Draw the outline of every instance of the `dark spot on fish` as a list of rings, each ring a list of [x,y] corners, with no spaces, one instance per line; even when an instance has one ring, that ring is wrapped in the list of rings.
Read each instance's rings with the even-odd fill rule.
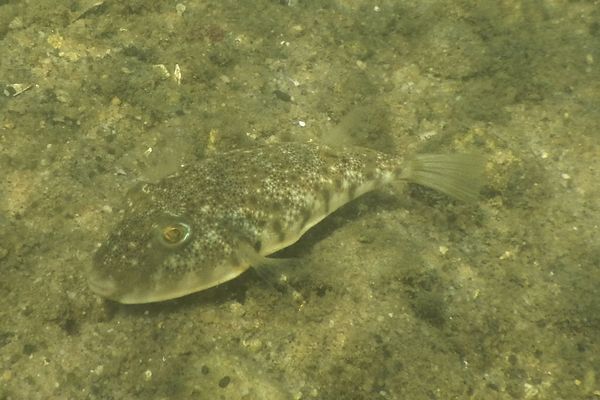
[[[341,190],[343,183],[342,179],[338,178],[337,177],[334,181],[334,188],[339,191],[340,190]]]
[[[277,201],[273,201],[269,203],[271,211],[271,212],[275,213],[280,212],[283,208],[281,202]]]
[[[251,194],[247,196],[247,203],[253,206],[254,206],[260,203],[259,202],[257,196],[253,194]]]
[[[255,241],[254,246],[253,246],[257,253],[259,253],[262,247],[262,244],[260,240],[256,242]]]
[[[401,167],[397,167],[392,171],[395,178],[396,177],[401,177],[403,172],[403,169]]]
[[[242,260],[240,256],[240,255],[235,252],[233,252],[230,256],[229,258],[231,265],[236,266],[238,266],[242,264]]]

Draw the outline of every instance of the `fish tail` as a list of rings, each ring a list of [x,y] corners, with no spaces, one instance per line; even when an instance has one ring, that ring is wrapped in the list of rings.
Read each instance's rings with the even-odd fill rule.
[[[400,178],[414,183],[434,189],[456,199],[467,202],[475,202],[478,198],[479,192],[484,182],[483,174],[485,166],[485,157],[475,154],[444,154],[440,155],[428,154],[424,154],[416,156],[410,160],[407,167],[402,173]]]

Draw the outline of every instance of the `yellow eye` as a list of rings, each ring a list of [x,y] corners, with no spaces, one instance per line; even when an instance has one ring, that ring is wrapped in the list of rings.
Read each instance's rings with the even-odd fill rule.
[[[162,243],[168,246],[178,246],[184,243],[189,239],[191,231],[189,225],[180,222],[176,222],[163,226],[160,230],[160,235]]]

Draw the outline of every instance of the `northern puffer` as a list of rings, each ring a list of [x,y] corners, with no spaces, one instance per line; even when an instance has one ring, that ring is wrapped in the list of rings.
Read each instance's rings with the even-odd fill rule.
[[[280,143],[221,153],[182,168],[178,172],[155,183],[138,184],[128,195],[122,220],[96,252],[88,278],[91,289],[100,296],[122,303],[148,303],[176,298],[212,287],[235,278],[252,266],[259,264],[269,255],[296,242],[305,232],[339,207],[367,192],[396,181],[408,181],[435,189],[459,200],[472,201],[476,199],[482,182],[483,160],[480,156],[465,154],[419,155],[406,159],[359,147],[336,149],[323,145],[307,143]]]

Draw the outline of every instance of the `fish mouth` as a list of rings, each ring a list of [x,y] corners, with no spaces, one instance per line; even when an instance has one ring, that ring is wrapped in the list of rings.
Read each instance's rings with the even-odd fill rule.
[[[114,300],[117,290],[116,285],[112,281],[105,279],[100,279],[94,276],[88,278],[88,284],[91,290],[96,294],[102,297]]]
[[[140,304],[160,301],[172,298],[173,297],[167,295],[161,296],[153,292],[142,295],[137,291],[125,291],[123,288],[119,289],[118,285],[111,279],[91,275],[88,279],[88,285],[92,292],[103,298],[123,304]]]

